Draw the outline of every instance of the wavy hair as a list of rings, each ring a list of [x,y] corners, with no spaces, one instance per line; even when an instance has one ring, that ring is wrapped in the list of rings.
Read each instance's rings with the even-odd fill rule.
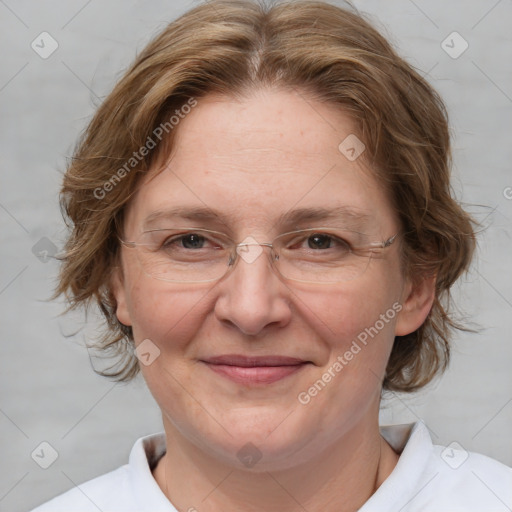
[[[235,97],[256,87],[267,86],[301,90],[349,114],[357,124],[358,135],[366,144],[365,158],[378,179],[385,184],[401,223],[404,272],[413,277],[436,275],[435,302],[424,324],[412,334],[395,338],[382,389],[412,391],[423,387],[446,368],[450,353],[450,338],[454,328],[461,328],[450,314],[450,288],[470,264],[475,244],[472,220],[453,197],[450,185],[451,153],[447,111],[441,97],[417,71],[402,58],[364,16],[351,7],[341,8],[322,1],[297,1],[267,4],[250,0],[209,0],[173,21],[145,47],[96,112],[77,145],[65,174],[61,194],[61,209],[70,229],[65,248],[54,298],[65,294],[70,309],[97,304],[107,322],[96,344],[106,356],[114,356],[114,363],[99,373],[121,380],[129,380],[139,371],[138,362],[133,353],[133,330],[117,321],[115,300],[109,288],[110,275],[119,258],[118,228],[122,225],[123,213],[144,175],[169,153],[178,126],[156,142],[155,132],[188,104],[214,92]],[[151,137],[156,147],[150,151],[143,151]]]

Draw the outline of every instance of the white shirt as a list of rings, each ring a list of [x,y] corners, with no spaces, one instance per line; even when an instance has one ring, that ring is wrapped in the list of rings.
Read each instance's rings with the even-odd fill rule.
[[[400,456],[397,465],[389,476],[358,512],[510,512],[512,508],[512,469],[488,457],[451,446],[445,447],[433,445],[428,430],[422,422],[412,424],[381,427],[381,434]],[[160,489],[151,472],[159,458],[165,453],[165,434],[156,434],[137,440],[131,452],[128,464],[78,486],[35,509],[31,512],[98,512],[98,508],[103,512],[178,512]],[[190,510],[194,510],[192,503]]]

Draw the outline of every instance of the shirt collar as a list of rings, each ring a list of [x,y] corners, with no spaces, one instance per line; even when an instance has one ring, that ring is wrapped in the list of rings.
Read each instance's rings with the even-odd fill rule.
[[[428,430],[425,424],[421,421],[411,424],[384,426],[380,427],[381,434],[384,438],[400,456],[396,466],[388,477],[358,512],[394,512],[404,509],[409,501],[413,499],[433,453],[434,447]]]
[[[383,437],[400,456],[397,464],[390,475],[364,505],[359,512],[394,512],[404,507],[413,496],[433,452],[433,444],[427,428],[422,421],[411,424],[381,426],[380,430]],[[138,439],[132,449],[129,460],[130,476],[130,483],[140,512],[177,512],[161,490],[153,476],[152,472],[158,461],[166,452],[165,439],[165,433],[160,433]]]
[[[161,457],[165,454],[166,448],[165,433],[158,433],[137,440],[130,453],[129,462],[130,483],[138,508],[142,512],[176,512],[176,510],[162,491],[153,476],[152,471]]]

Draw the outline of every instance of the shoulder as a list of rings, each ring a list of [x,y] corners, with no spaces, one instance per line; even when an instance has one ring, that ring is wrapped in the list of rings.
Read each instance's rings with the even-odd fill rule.
[[[391,512],[397,510],[404,512],[506,512],[512,510],[512,469],[502,463],[483,455],[467,451],[459,444],[454,442],[445,447],[433,445],[428,428],[421,422],[408,425],[395,425],[381,428],[381,432],[388,442],[400,455],[398,462],[391,474],[361,510],[361,512]]]
[[[485,510],[489,512],[507,511],[512,508],[512,468],[484,455],[467,451],[460,446],[453,443],[447,447],[439,446],[433,446],[433,450],[422,480],[426,493],[435,498],[435,502],[451,504],[454,510],[475,511]]]
[[[133,496],[129,484],[129,473],[128,466],[126,465],[111,472],[98,477],[79,485],[36,508],[32,512],[61,512],[72,510],[83,512],[97,512],[99,509],[105,511],[123,510],[130,511],[134,503]]]
[[[152,474],[152,470],[161,456],[165,453],[165,436],[161,433],[136,440],[130,454],[129,463],[113,471],[76,486],[72,489],[36,508],[32,512],[96,512],[145,512],[177,512],[161,491]]]

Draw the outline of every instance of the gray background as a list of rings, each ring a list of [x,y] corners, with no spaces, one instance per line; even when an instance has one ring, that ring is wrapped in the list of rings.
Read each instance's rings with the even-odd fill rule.
[[[136,54],[166,23],[196,3],[163,1],[79,0],[24,1],[0,0],[0,42],[3,54],[0,75],[1,131],[1,159],[0,220],[2,227],[0,294],[2,313],[0,425],[1,452],[0,511],[25,511],[74,485],[124,464],[135,438],[161,429],[160,413],[140,378],[128,385],[116,385],[93,374],[82,337],[94,334],[93,318],[84,326],[81,315],[59,317],[63,302],[47,302],[58,270],[55,260],[35,257],[33,246],[51,251],[62,246],[65,233],[57,202],[60,178],[75,141],[95,109]],[[512,97],[512,1],[364,0],[354,2],[362,10],[369,13],[408,60],[422,72],[441,93],[448,104],[454,138],[454,188],[457,195],[487,228],[480,236],[478,260],[470,273],[455,290],[460,308],[482,330],[477,334],[460,334],[456,338],[452,365],[444,378],[412,398],[391,394],[382,411],[382,423],[412,422],[422,417],[431,430],[435,444],[447,445],[455,440],[467,450],[479,451],[512,466],[512,337],[512,275],[510,269],[512,249],[512,154],[511,131]],[[45,440],[58,451],[58,459],[45,471],[35,463],[30,454]],[[60,46],[51,56],[43,60],[30,46],[42,31],[48,31]],[[440,43],[455,30],[469,43],[469,48],[455,60],[444,51]]]

